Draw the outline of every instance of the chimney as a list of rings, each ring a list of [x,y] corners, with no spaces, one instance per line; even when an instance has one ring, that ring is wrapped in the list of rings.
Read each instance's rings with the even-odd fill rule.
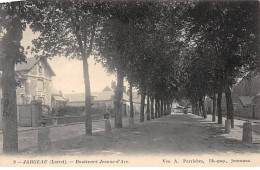
[[[63,95],[62,90],[59,90],[59,93],[62,97]]]

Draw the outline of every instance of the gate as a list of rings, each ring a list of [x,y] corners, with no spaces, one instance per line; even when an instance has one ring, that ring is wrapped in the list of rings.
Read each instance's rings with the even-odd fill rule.
[[[39,122],[41,118],[42,112],[42,104],[38,101],[32,101],[31,104],[17,105],[17,109],[18,125],[24,127],[37,127],[39,126]]]
[[[19,127],[20,126],[27,127],[32,127],[32,114],[30,104],[26,104],[28,105],[17,105],[18,122]]]

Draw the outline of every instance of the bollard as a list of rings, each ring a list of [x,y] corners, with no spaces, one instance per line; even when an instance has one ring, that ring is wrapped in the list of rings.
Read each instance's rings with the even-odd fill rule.
[[[134,123],[134,118],[133,117],[129,117],[129,125],[133,125]]]
[[[231,132],[231,121],[232,120],[228,119],[226,120],[225,121],[225,133],[228,134]]]
[[[111,130],[111,126],[110,119],[105,119],[105,132],[110,132]]]
[[[243,131],[242,142],[251,143],[252,143],[252,123],[248,121],[247,122],[243,124]]]
[[[47,127],[43,126],[45,127],[39,127],[38,132],[38,151],[41,152],[45,152],[50,151],[51,147],[50,131],[50,129],[51,128]]]

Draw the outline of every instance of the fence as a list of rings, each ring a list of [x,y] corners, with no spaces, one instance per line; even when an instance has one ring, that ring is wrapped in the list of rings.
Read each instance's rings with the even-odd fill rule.
[[[42,118],[42,122],[45,122],[47,126],[62,124],[66,124],[77,123],[84,122],[85,120],[85,116],[64,116],[60,117],[56,117]],[[92,118],[92,120],[99,120],[101,119],[100,116],[97,116],[93,115]]]
[[[48,106],[46,105],[42,105],[42,103],[38,101],[32,101],[31,104],[17,105],[18,123],[19,126],[24,127],[36,127],[41,126],[43,122],[47,125],[49,126],[61,124],[67,124],[81,122],[85,122],[84,107],[65,107],[58,109],[52,109]],[[100,120],[104,119],[104,113],[99,109],[92,108],[92,120]],[[110,118],[112,118],[115,116],[112,114],[110,114]]]

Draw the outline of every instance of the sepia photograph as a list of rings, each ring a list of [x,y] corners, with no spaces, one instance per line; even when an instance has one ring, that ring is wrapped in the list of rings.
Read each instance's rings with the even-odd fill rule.
[[[260,167],[260,1],[256,0],[24,0],[0,0],[0,167]]]

